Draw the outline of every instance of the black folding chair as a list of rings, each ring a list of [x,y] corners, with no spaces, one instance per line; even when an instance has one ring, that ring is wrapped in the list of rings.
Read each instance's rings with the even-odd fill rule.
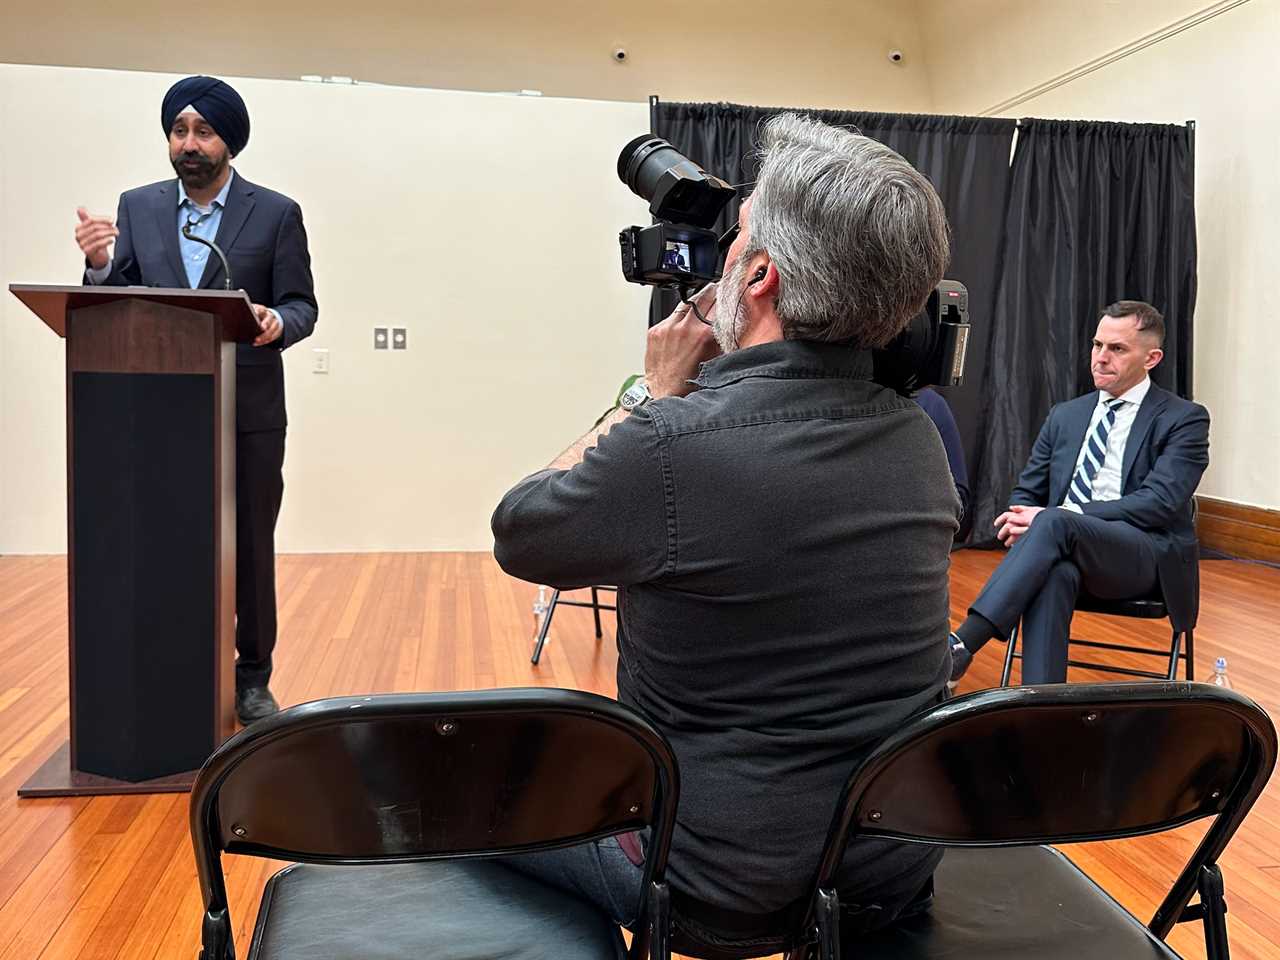
[[[1194,629],[1182,631],[1172,629],[1169,646],[1165,648],[1113,643],[1070,637],[1067,644],[1076,646],[1117,651],[1165,659],[1168,663],[1164,671],[1142,670],[1088,660],[1067,659],[1068,667],[1086,668],[1119,675],[1176,681],[1179,662],[1183,662],[1186,681],[1194,681]],[[1158,588],[1150,597],[1121,600],[1105,600],[1083,593],[1076,599],[1075,610],[1114,616],[1147,619],[1166,619],[1169,613]],[[1014,660],[1023,658],[1017,651],[1019,629],[1016,625],[1009,635],[1000,686],[1008,686]],[[1197,563],[1194,574],[1194,594],[1199,595],[1199,571]]]
[[[264,891],[249,960],[348,960],[352,958],[621,958],[625,953],[619,929],[597,908],[508,867],[491,857],[562,847],[649,826],[643,909],[629,957],[663,960],[669,955],[665,870],[679,789],[676,762],[666,739],[633,711],[611,699],[575,691],[542,688],[335,698],[297,706],[251,726],[226,742],[203,766],[192,791],[190,824],[204,904],[201,960],[230,960],[235,956],[221,858],[222,852],[297,861],[272,877]]]
[[[1202,922],[1209,960],[1227,960],[1226,907],[1218,859],[1265,786],[1277,758],[1276,728],[1254,702],[1217,686],[1184,682],[1031,686],[989,690],[948,701],[918,716],[877,748],[848,782],[831,828],[801,930],[811,942],[792,949],[792,957],[840,957],[839,900],[834,884],[845,846],[852,838],[879,838],[950,846],[936,874],[933,910],[856,940],[845,952],[849,957],[903,960],[1036,957],[1040,960],[1069,960],[1178,957],[1163,940],[1177,922]],[[1162,832],[1207,817],[1216,818],[1148,924],[1141,923],[1056,850],[1040,844],[1109,840]],[[1198,890],[1199,903],[1187,905]]]
[[[1169,680],[1176,680],[1180,659],[1184,665],[1184,676],[1187,681],[1194,681],[1194,628],[1183,631],[1171,628],[1171,639],[1168,648],[1155,648],[1130,644],[1118,644],[1071,637],[1067,644],[1087,648],[1110,650],[1165,659],[1168,664],[1163,672],[1129,668],[1094,661],[1068,659],[1068,667],[1086,668],[1117,675]],[[1081,592],[1075,604],[1075,610],[1113,616],[1143,619],[1165,619],[1169,615],[1162,593],[1159,586],[1147,597],[1117,600],[1106,600]],[[1009,637],[1000,685],[1008,686],[1014,660],[1023,658],[1017,651],[1019,628],[1016,624]],[[1192,596],[1194,605],[1191,623],[1197,619],[1199,595],[1199,567],[1197,546],[1197,559],[1193,566]],[[1194,523],[1198,513],[1198,500],[1191,498],[1191,516]]]
[[[1177,958],[1163,941],[1176,922],[1201,921],[1209,960],[1227,960],[1226,907],[1218,858],[1266,784],[1276,760],[1276,730],[1263,710],[1234,692],[1203,683],[1052,685],[989,690],[954,699],[920,714],[875,750],[855,771],[841,796],[804,910],[778,912],[779,928],[739,943],[708,939],[683,914],[685,897],[672,897],[672,949],[690,956],[729,960],[784,952],[789,960],[856,958],[875,960],[966,960]],[[934,876],[935,898],[931,911],[867,935],[841,937],[841,906],[835,883],[846,845],[856,837],[943,845],[949,848]],[[1145,926],[1057,851],[1041,844],[1117,839],[1168,830],[1205,817],[1217,817],[1149,924]]]
[[[600,610],[616,611],[616,604],[604,604],[599,601],[599,590],[617,592],[617,587],[599,585],[590,587],[591,593],[591,602],[561,599],[562,590],[554,589],[540,627],[531,658],[532,664],[538,664],[547,639],[552,618],[557,606],[569,606],[588,607],[593,609],[595,634],[597,641],[603,638]]]

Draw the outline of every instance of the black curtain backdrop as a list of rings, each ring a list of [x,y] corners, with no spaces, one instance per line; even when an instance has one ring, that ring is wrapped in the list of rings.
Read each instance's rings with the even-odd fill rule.
[[[1022,120],[1015,153],[985,365],[986,373],[977,458],[970,459],[974,518],[970,544],[993,543],[992,519],[1006,508],[1010,493],[1050,407],[1093,389],[1089,368],[1091,341],[1102,307],[1119,299],[1138,299],[1152,303],[1166,316],[1165,358],[1153,373],[1153,381],[1189,399],[1192,388],[1192,324],[1197,285],[1193,174],[1193,126]]]
[[[794,110],[825,123],[854,129],[896,150],[932,181],[946,207],[952,232],[952,262],[946,276],[962,281],[969,289],[972,330],[965,384],[942,390],[956,416],[972,484],[976,481],[973,470],[980,450],[983,396],[987,388],[984,364],[988,350],[999,247],[1011,174],[1010,159],[1016,121],[1002,119],[812,110]],[[735,185],[749,184],[756,179],[759,165],[756,153],[761,123],[788,108],[751,107],[724,103],[658,103],[654,111],[652,131],[710,172]],[[659,292],[653,299],[649,323],[659,322],[677,303],[674,294]],[[721,231],[737,220],[739,201],[733,201],[718,224]],[[749,196],[751,186],[741,188],[739,198]]]

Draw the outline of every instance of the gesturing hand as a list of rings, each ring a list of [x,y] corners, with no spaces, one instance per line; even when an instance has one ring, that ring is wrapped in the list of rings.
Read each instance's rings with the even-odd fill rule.
[[[651,395],[655,398],[670,396],[685,396],[693,390],[690,380],[696,376],[701,363],[718,355],[719,351],[710,326],[698,319],[688,305],[682,303],[668,317],[648,331],[645,361],[645,380]],[[698,294],[695,299],[703,316],[708,316],[715,302],[715,287],[711,285]]]
[[[1035,517],[1046,508],[1036,506],[1014,505],[995,519],[994,524],[997,530],[997,537],[1007,549],[1012,546],[1019,538],[1026,533]]]
[[[79,220],[75,230],[76,241],[91,267],[98,269],[105,267],[110,261],[108,249],[119,233],[111,217],[90,215],[85,208],[81,207],[76,210]]]

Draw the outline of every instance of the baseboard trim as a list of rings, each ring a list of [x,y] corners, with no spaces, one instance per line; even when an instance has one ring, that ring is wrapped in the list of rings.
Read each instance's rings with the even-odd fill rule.
[[[1234,557],[1280,564],[1280,510],[1272,510],[1200,496],[1197,497],[1198,511],[1196,523],[1198,538],[1203,547]]]

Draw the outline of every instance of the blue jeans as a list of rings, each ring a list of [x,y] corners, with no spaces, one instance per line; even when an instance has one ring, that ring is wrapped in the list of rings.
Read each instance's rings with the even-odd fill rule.
[[[641,898],[644,867],[633,863],[621,848],[616,837],[610,836],[597,841],[555,850],[522,854],[501,859],[504,865],[556,887],[575,894],[606,912],[616,924],[630,928],[637,919]]]

